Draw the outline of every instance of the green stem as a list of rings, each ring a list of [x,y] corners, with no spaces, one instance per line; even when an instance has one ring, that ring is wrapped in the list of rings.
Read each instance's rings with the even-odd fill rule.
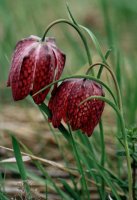
[[[91,65],[86,74],[88,74],[92,68],[98,65],[101,65],[107,69],[110,73],[114,82],[115,87],[116,89],[118,101],[119,108],[123,116],[123,114],[122,101],[120,91],[116,77],[114,73],[111,68],[107,65],[103,63],[99,62],[98,63],[94,63],[96,64]]]
[[[103,71],[103,66],[101,65],[97,75],[97,78],[100,79],[102,71]],[[105,55],[105,59],[107,60],[107,59],[110,54],[112,50],[113,49],[108,49]],[[103,62],[104,64],[104,61]],[[106,63],[105,62],[105,64],[106,64]]]
[[[42,38],[42,42],[43,40],[44,42],[46,35],[51,28],[55,25],[61,23],[65,23],[71,26],[77,31],[83,42],[86,52],[88,60],[89,65],[93,64],[92,63],[92,61],[89,48],[85,37],[82,33],[79,27],[71,22],[65,19],[61,19],[54,21],[50,24],[49,25],[46,29],[44,34]]]
[[[111,102],[111,101],[104,97],[100,96],[93,96],[89,97],[80,103],[80,105],[89,100],[94,99],[98,99],[103,101],[109,104],[116,112],[120,122],[122,134],[123,136],[124,145],[126,154],[127,165],[128,171],[128,180],[129,196],[129,200],[133,200],[132,190],[133,182],[132,176],[131,161],[129,150],[127,139],[127,136],[125,128],[125,123],[123,119],[123,115],[122,114],[116,105]]]
[[[77,153],[77,148],[72,135],[70,126],[69,125],[68,123],[68,127],[70,135],[71,142],[75,155],[76,160],[79,167],[79,170],[82,177],[81,179],[81,183],[83,187],[82,187],[84,190],[84,196],[87,196],[87,199],[90,200],[90,195],[89,194],[87,185],[84,173],[81,162],[79,156],[78,151]]]
[[[100,163],[103,168],[104,168],[105,164],[106,154],[105,153],[105,149],[104,134],[102,120],[100,120],[99,126],[100,130],[100,134],[101,146],[101,159]],[[102,179],[102,200],[106,199],[105,198],[105,182],[103,178]]]

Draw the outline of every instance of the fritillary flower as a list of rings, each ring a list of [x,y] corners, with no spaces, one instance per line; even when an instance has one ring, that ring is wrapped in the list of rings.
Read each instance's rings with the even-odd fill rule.
[[[52,113],[52,116],[50,120],[55,128],[59,127],[60,124],[62,119],[70,124],[72,130],[76,130],[81,129],[87,136],[91,136],[95,127],[99,122],[105,105],[103,101],[95,99],[90,100],[86,101],[82,104],[80,104],[82,101],[91,96],[104,96],[104,93],[102,89],[102,86],[94,81],[86,79],[68,79],[61,83],[60,85],[52,95],[48,106]]]
[[[65,56],[57,47],[53,38],[45,38],[45,41],[42,42],[40,37],[35,36],[30,36],[30,37],[23,39],[17,43],[12,59],[11,66],[8,79],[7,86],[11,86],[12,90],[12,94],[15,101],[23,99],[28,95],[30,94],[32,95],[36,93],[44,87],[46,86],[55,80],[59,79],[62,73],[65,63]],[[32,97],[34,100],[36,104],[41,104],[45,99],[50,89],[51,88],[49,88]]]

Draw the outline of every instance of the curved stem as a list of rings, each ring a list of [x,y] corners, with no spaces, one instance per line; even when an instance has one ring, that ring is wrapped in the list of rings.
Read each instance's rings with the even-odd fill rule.
[[[83,78],[95,81],[105,87],[108,91],[112,97],[116,105],[117,103],[115,97],[112,91],[111,90],[105,83],[98,79],[94,77],[86,75],[74,75],[76,76],[71,76],[60,79],[53,82],[43,88],[31,96],[35,96],[48,88],[59,82],[64,81],[68,79],[79,78]]]
[[[54,21],[50,24],[49,25],[45,31],[44,36],[43,34],[42,41],[46,40],[45,39],[46,35],[51,28],[55,25],[61,23],[65,23],[71,26],[77,31],[83,42],[86,52],[88,58],[88,62],[90,66],[92,63],[92,61],[88,45],[85,37],[80,30],[80,28],[76,25],[69,21],[65,19],[60,19],[55,21]]]
[[[123,116],[123,114],[122,101],[120,91],[116,77],[114,73],[109,66],[103,63],[99,62],[97,63],[96,63],[90,66],[90,67],[86,73],[87,75],[89,73],[92,68],[98,65],[100,65],[106,68],[110,73],[114,82],[115,87],[116,89],[118,101],[119,108]]]
[[[80,105],[89,100],[94,99],[98,99],[103,101],[110,105],[116,112],[120,122],[122,134],[123,136],[124,144],[126,155],[127,164],[128,172],[128,181],[129,195],[129,199],[132,200],[133,200],[132,190],[133,182],[132,176],[131,161],[129,150],[127,139],[127,135],[125,129],[125,124],[123,118],[123,117],[120,111],[115,104],[114,105],[111,101],[104,97],[100,96],[93,96],[89,97],[83,101],[78,105]]]

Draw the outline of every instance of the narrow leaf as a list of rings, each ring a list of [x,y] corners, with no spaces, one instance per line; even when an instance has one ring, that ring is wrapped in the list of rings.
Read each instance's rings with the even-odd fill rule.
[[[107,64],[106,61],[106,60],[102,52],[101,47],[96,37],[92,32],[90,32],[92,31],[87,28],[81,25],[78,25],[87,32],[91,38],[100,56],[103,61],[103,62]]]
[[[65,180],[61,179],[60,180],[62,183],[64,187],[64,188],[69,195],[75,200],[80,200],[80,196],[74,191],[75,190],[70,187],[70,186]]]
[[[22,158],[21,152],[20,151],[20,147],[18,142],[14,136],[12,136],[12,143],[14,151],[14,153],[16,160],[17,164],[21,177],[22,181],[23,179],[24,186],[28,200],[31,200],[32,199],[30,191],[30,188],[27,182],[27,177],[24,164]]]

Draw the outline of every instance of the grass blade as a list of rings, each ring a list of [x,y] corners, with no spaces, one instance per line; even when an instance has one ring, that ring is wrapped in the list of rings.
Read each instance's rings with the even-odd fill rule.
[[[92,32],[92,31],[85,27],[81,25],[78,25],[87,32],[92,40],[95,46],[98,53],[103,61],[103,62],[107,64],[106,61],[106,60],[102,52],[101,47],[96,37]]]
[[[20,150],[20,147],[18,142],[14,136],[12,136],[12,143],[14,151],[14,153],[16,160],[17,164],[21,177],[21,178],[23,181],[24,186],[27,198],[29,199],[27,200],[31,200],[32,198],[29,185],[28,185],[27,181],[27,177],[25,167],[23,162],[22,157]]]
[[[75,189],[72,189],[66,181],[62,179],[59,180],[61,181],[63,185],[65,190],[66,190],[66,194],[67,193],[75,200],[80,200],[81,199],[79,195],[73,190]]]
[[[84,172],[80,159],[77,149],[77,147],[72,135],[71,129],[68,123],[68,127],[71,141],[70,141],[71,143],[70,144],[72,145],[75,157],[79,171],[82,177],[81,178],[81,182],[82,188],[84,191],[83,196],[87,198],[88,200],[90,199],[90,195],[89,193],[87,184]]]
[[[4,194],[0,192],[0,199],[3,200],[9,200],[9,198],[7,198]]]

